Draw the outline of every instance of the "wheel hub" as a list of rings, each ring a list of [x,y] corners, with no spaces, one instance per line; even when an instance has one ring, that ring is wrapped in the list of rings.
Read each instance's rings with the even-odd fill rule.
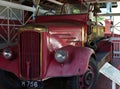
[[[90,86],[92,84],[93,80],[93,73],[89,70],[85,73],[84,78],[84,82],[86,86]]]

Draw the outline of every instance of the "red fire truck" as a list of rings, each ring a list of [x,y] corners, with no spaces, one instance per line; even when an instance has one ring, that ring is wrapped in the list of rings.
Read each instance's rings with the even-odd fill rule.
[[[86,12],[87,7],[83,6],[73,5],[73,3],[71,7],[69,4],[70,9],[65,12],[65,8],[60,15],[49,12],[44,15],[39,16],[36,18],[36,22],[28,25],[26,25],[20,28],[18,32],[18,46],[16,47],[8,47],[1,50],[0,61],[0,87],[4,87],[7,89],[27,89],[31,88],[38,89],[94,89],[98,74],[98,65],[101,60],[102,60],[101,55],[104,57],[107,55],[103,53],[108,53],[110,50],[110,44],[105,38],[104,34],[105,28],[101,26],[94,24],[88,24],[90,17],[89,19],[89,14],[90,13]]]

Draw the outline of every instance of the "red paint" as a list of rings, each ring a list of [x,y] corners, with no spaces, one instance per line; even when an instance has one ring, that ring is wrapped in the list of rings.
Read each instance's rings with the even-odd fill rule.
[[[87,68],[89,60],[89,57],[92,56],[90,55],[94,53],[93,50],[87,48],[79,47],[69,46],[65,46],[67,47],[60,48],[66,51],[68,51],[68,58],[65,62],[61,64],[57,62],[54,58],[55,57],[51,58],[51,62],[50,60],[49,65],[45,76],[43,76],[43,78],[46,77],[44,78],[54,77],[63,76],[67,76],[80,75],[84,73]],[[86,54],[87,56],[84,55]]]
[[[59,21],[64,21],[62,22],[68,21],[73,22],[71,21],[76,21],[80,22],[81,21],[86,23],[86,22],[88,19],[88,14],[83,14],[79,15],[63,15],[59,16],[61,15],[56,16],[58,15],[54,16],[56,15],[50,16],[38,16],[36,20],[37,23],[39,23],[43,22],[41,23],[46,22],[52,22],[56,21],[54,22]]]
[[[14,51],[14,56],[12,60],[8,60],[4,58],[2,54],[0,54],[0,67],[1,69],[9,71],[13,73],[17,76],[19,76],[19,67],[18,54],[18,50],[16,46],[12,47],[9,48],[12,48],[10,49]],[[16,57],[17,57],[17,58],[16,59]]]
[[[30,30],[29,28],[25,28],[29,31],[20,31],[18,34],[18,47],[19,51],[17,51],[19,55],[15,60],[8,61],[1,56],[0,68],[4,69],[11,72],[15,74],[19,77],[21,78],[20,74],[22,77],[29,80],[30,79],[35,79],[40,80],[38,79],[43,79],[51,77],[65,77],[79,75],[84,74],[88,67],[89,60],[92,54],[95,55],[94,51],[91,49],[87,47],[82,46],[85,45],[87,41],[87,27],[88,27],[86,23],[88,19],[88,14],[83,14],[81,15],[73,15],[53,16],[39,16],[36,21],[36,23],[38,23],[39,28],[44,28],[48,31],[42,31],[44,32],[33,30],[36,25],[31,24],[30,27],[34,26]],[[67,51],[68,55],[66,56],[68,56],[64,63],[60,63],[55,60],[54,55],[56,51],[62,49],[66,51]],[[22,38],[23,33],[27,32],[25,33],[28,33],[23,36]],[[101,47],[102,43],[98,46]],[[38,47],[40,50],[37,50]],[[37,53],[35,53],[36,51],[36,49],[37,51]]]

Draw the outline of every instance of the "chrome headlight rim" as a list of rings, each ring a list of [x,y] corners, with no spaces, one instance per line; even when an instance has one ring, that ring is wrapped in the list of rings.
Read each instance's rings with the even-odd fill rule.
[[[56,50],[55,55],[55,60],[60,63],[66,62],[65,61],[67,58],[67,51],[63,50]]]
[[[5,59],[11,60],[13,56],[13,51],[10,49],[3,49],[3,52],[2,53]]]

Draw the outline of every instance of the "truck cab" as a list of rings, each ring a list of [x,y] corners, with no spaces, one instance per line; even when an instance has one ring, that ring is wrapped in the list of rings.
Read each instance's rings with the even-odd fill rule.
[[[7,51],[3,49],[3,56],[2,60],[4,60],[5,66],[9,64],[9,68],[1,66],[2,64],[0,62],[0,67],[2,71],[2,73],[7,73],[10,79],[6,80],[9,81],[14,81],[18,84],[20,88],[28,88],[49,89],[62,89],[60,88],[67,89],[94,89],[95,87],[95,83],[97,79],[98,75],[97,58],[97,53],[104,52],[102,51],[109,52],[109,47],[107,51],[103,48],[99,48],[103,45],[108,44],[108,41],[103,41],[105,38],[104,34],[105,28],[106,27],[95,24],[88,24],[89,19],[90,20],[88,11],[88,7],[84,4],[72,4],[66,3],[68,4],[63,5],[62,9],[58,8],[57,8],[56,12],[58,13],[49,12],[42,15],[37,16],[37,17],[34,23],[23,26],[19,28],[18,35],[18,42],[17,51],[18,55],[14,60],[12,56],[12,52],[10,48],[7,48]],[[15,87],[15,85],[13,84],[9,86]],[[17,80],[14,80],[14,76],[15,78]],[[7,59],[9,60],[5,60],[5,58]]]

